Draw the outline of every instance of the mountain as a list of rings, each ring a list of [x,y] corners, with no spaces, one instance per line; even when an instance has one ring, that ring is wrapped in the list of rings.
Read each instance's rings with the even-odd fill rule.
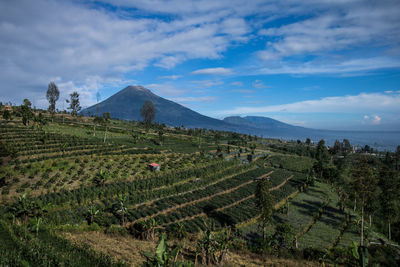
[[[292,140],[311,138],[311,140],[316,141],[323,139],[329,144],[333,144],[336,139],[341,140],[345,138],[349,139],[352,144],[371,145],[382,150],[394,150],[395,146],[399,143],[399,132],[387,132],[335,131],[311,129],[288,124],[266,117],[250,116],[242,117],[236,116],[230,117],[220,120],[202,115],[194,111],[172,101],[163,98],[156,95],[149,90],[141,86],[129,86],[105,100],[82,111],[81,115],[92,115],[101,114],[105,112],[110,112],[112,118],[127,120],[142,120],[140,110],[146,100],[152,101],[156,109],[155,121],[171,126],[179,126],[183,125],[188,128],[203,128],[235,132],[273,138]]]
[[[307,137],[311,135],[315,135],[318,130],[311,129],[298,126],[295,126],[278,121],[267,117],[253,116],[240,117],[238,116],[225,117],[224,120],[225,122],[239,126],[245,127],[249,127],[253,129],[257,129],[257,132],[262,132],[262,134],[271,137],[293,139],[302,138]]]
[[[86,115],[93,114],[91,115],[100,114],[106,112],[110,112],[112,118],[116,118],[124,120],[142,120],[140,110],[146,100],[150,100],[153,104],[155,108],[155,122],[165,123],[166,125],[173,126],[179,126],[183,125],[189,128],[211,128],[221,130],[236,130],[238,127],[214,118],[205,116],[174,102],[158,96],[142,86],[129,86],[103,101],[97,104],[87,108],[82,111],[81,114]]]

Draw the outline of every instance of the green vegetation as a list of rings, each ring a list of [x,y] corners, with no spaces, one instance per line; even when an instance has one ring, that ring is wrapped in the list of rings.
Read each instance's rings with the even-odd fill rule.
[[[395,245],[400,240],[399,227],[400,211],[398,153],[363,155],[350,153],[348,142],[336,142],[332,149],[328,149],[322,141],[315,147],[309,142],[284,142],[227,132],[198,129],[173,128],[150,122],[127,122],[110,119],[110,113],[101,117],[83,117],[32,110],[27,100],[11,117],[7,113],[0,123],[2,166],[0,170],[0,238],[0,265],[25,266],[71,265],[76,266],[120,266],[127,262],[115,258],[112,250],[98,251],[92,246],[68,240],[65,235],[90,231],[111,239],[126,238],[140,242],[152,242],[157,252],[144,254],[144,266],[189,266],[194,264],[215,265],[230,263],[232,253],[237,253],[248,259],[251,252],[298,260],[303,259],[356,266],[363,257],[366,244],[370,257],[370,262],[387,264],[395,262],[395,246],[380,246],[381,242]],[[150,162],[161,165],[160,171],[153,171],[149,167]]]

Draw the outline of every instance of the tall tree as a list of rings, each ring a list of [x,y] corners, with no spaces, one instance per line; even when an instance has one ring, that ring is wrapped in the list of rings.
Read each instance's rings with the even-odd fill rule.
[[[146,100],[143,105],[140,111],[141,111],[141,115],[143,118],[146,126],[146,130],[148,130],[151,124],[155,117],[155,108],[153,104],[150,100]]]
[[[388,228],[388,238],[391,239],[391,224],[400,218],[400,205],[399,201],[400,197],[400,178],[392,169],[385,167],[380,173],[379,185],[382,191],[380,195],[380,200],[382,209],[383,217],[387,222]]]
[[[324,140],[320,140],[317,145],[315,159],[316,157],[317,162],[315,162],[313,167],[315,172],[318,176],[320,178],[322,178],[324,175],[324,170],[328,162],[329,158],[329,154],[327,149],[325,145],[325,141]]]
[[[268,225],[272,222],[273,209],[274,205],[274,200],[269,190],[271,185],[269,181],[269,180],[264,178],[259,180],[256,187],[255,198],[256,196],[256,204],[260,214],[259,222],[262,229],[264,240],[266,237],[266,229]]]
[[[343,148],[346,153],[350,153],[352,150],[352,148],[349,140],[347,139],[343,139]]]
[[[377,182],[370,167],[364,157],[358,164],[356,168],[353,171],[352,175],[353,179],[350,186],[355,195],[355,198],[358,199],[361,204],[361,230],[360,243],[363,247],[364,233],[364,209],[367,203],[372,200],[376,188]]]
[[[24,99],[23,101],[23,105],[20,106],[20,110],[22,117],[22,121],[24,125],[28,125],[29,124],[29,120],[34,117],[34,115],[31,109],[31,103],[28,99]]]
[[[104,120],[100,117],[96,116],[95,117],[93,120],[93,131],[94,129],[93,136],[97,135],[96,134],[96,129],[97,125],[102,123],[103,121]]]
[[[27,106],[27,107],[31,108],[32,103],[31,102],[30,100],[25,98],[23,101],[23,105]]]
[[[60,93],[58,88],[55,84],[54,82],[50,82],[48,86],[48,91],[47,89],[46,97],[49,102],[50,105],[49,105],[48,109],[52,116],[52,122],[54,117],[55,111],[56,101],[59,99],[59,95]]]
[[[103,113],[103,115],[102,122],[105,127],[105,131],[104,138],[103,142],[105,143],[106,142],[107,134],[108,127],[110,120],[110,113],[108,112],[107,112]]]
[[[71,110],[71,114],[74,116],[77,116],[78,113],[81,109],[79,98],[79,93],[75,91],[76,92],[71,93],[70,96],[70,100],[67,100],[67,104],[68,103],[71,105],[67,108]]]
[[[400,168],[399,169],[400,156],[400,145],[398,146],[397,146],[395,158],[395,165],[396,163],[395,168],[397,170],[399,170]]]
[[[342,143],[338,140],[336,139],[334,143],[333,150],[333,154],[337,154],[342,151]]]

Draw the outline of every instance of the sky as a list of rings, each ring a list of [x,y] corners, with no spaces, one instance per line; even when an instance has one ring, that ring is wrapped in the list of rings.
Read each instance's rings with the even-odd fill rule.
[[[221,119],[227,116],[266,116],[292,124],[311,128],[341,130],[400,130],[400,1],[334,0],[271,0],[201,0],[197,1],[179,0],[162,1],[158,0],[57,0],[0,0],[0,101],[19,105],[27,97],[37,108],[47,108],[46,91],[51,80],[60,88],[60,99],[57,103],[57,109],[66,109],[65,101],[74,90],[79,92],[82,107],[96,104],[98,93],[102,101],[129,85],[142,85],[161,97],[170,99],[207,116]]]

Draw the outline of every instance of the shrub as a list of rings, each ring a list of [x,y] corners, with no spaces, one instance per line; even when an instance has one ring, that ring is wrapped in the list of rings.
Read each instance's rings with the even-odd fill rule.
[[[128,230],[126,228],[119,225],[112,224],[112,225],[105,230],[105,233],[108,234],[115,236],[124,236],[128,235]]]

